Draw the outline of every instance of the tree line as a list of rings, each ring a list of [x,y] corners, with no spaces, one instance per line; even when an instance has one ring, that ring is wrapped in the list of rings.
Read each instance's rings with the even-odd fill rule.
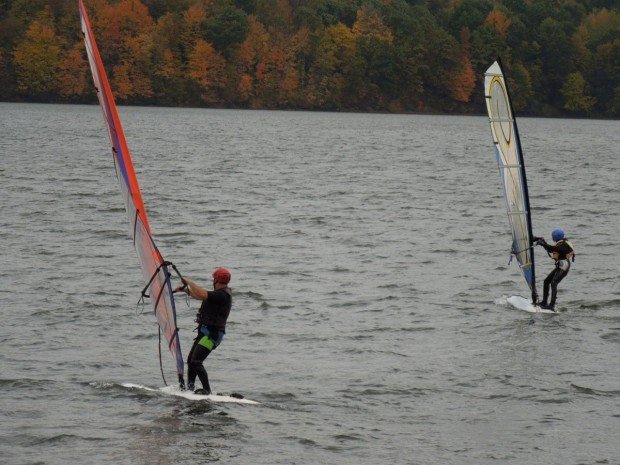
[[[504,62],[516,111],[524,114],[558,116],[616,117],[620,117],[620,10],[613,0],[141,0],[84,0],[117,102],[132,104],[249,108],[461,113],[484,113],[483,72],[499,55]],[[0,2],[0,101],[93,102],[95,97],[80,30],[77,0],[10,0]]]

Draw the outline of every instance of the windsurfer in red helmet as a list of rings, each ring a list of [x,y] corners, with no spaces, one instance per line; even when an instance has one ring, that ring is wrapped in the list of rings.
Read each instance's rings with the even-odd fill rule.
[[[225,332],[225,325],[231,309],[232,299],[232,292],[228,285],[231,279],[231,272],[225,268],[218,268],[212,273],[214,290],[208,291],[185,277],[184,284],[178,287],[176,291],[184,291],[192,298],[202,301],[196,320],[198,333],[187,358],[188,370],[188,378],[187,389],[191,390],[198,394],[211,394],[207,371],[203,365],[204,359],[222,342]],[[194,390],[194,386],[196,375],[200,379],[203,388]]]

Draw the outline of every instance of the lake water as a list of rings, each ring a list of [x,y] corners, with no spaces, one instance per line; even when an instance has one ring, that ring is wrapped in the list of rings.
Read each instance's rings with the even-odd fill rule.
[[[206,359],[213,389],[223,392],[239,391],[260,406],[199,402],[122,387],[123,382],[163,387],[159,366],[157,328],[149,307],[135,308],[143,283],[130,238],[99,107],[0,103],[0,240],[3,266],[0,270],[0,461],[4,464],[189,464],[219,462],[229,464],[612,464],[620,462],[620,247],[618,243],[620,188],[620,122],[521,118],[520,129],[527,165],[535,234],[548,237],[553,227],[562,227],[576,247],[577,259],[560,288],[557,315],[532,315],[507,307],[506,296],[528,293],[515,261],[508,267],[510,239],[491,136],[486,117],[351,114],[122,107],[120,111],[156,239],[163,255],[189,277],[207,286],[216,265],[232,269],[235,299],[224,343]],[[197,304],[178,299],[178,322],[184,354],[191,344]],[[552,262],[537,248],[538,282],[552,269]],[[163,348],[164,369],[169,382],[174,379],[173,359]]]

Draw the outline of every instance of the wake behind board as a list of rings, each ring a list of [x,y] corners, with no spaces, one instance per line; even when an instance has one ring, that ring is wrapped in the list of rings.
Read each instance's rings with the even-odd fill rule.
[[[520,296],[512,296],[507,298],[507,303],[516,308],[531,313],[536,313],[557,314],[557,312],[548,309],[544,309],[538,306],[533,304],[530,300]]]
[[[196,394],[190,391],[181,391],[178,387],[172,386],[161,387],[156,389],[141,385],[132,383],[122,383],[122,386],[128,388],[160,393],[184,398],[190,400],[204,400],[212,402],[235,403],[257,405],[259,402],[248,399],[219,394],[214,394],[206,395]]]

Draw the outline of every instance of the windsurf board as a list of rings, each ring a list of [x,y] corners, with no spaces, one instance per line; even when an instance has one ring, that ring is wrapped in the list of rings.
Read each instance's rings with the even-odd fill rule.
[[[234,397],[229,395],[215,394],[204,395],[185,390],[182,390],[175,386],[169,386],[158,388],[153,388],[138,384],[132,383],[123,383],[122,386],[128,388],[160,393],[184,398],[190,400],[204,400],[212,402],[251,404],[256,405],[260,403],[249,399]]]
[[[544,309],[538,306],[533,304],[531,300],[520,296],[512,296],[507,298],[507,303],[515,308],[531,313],[557,314],[558,313],[554,311],[549,309]]]

